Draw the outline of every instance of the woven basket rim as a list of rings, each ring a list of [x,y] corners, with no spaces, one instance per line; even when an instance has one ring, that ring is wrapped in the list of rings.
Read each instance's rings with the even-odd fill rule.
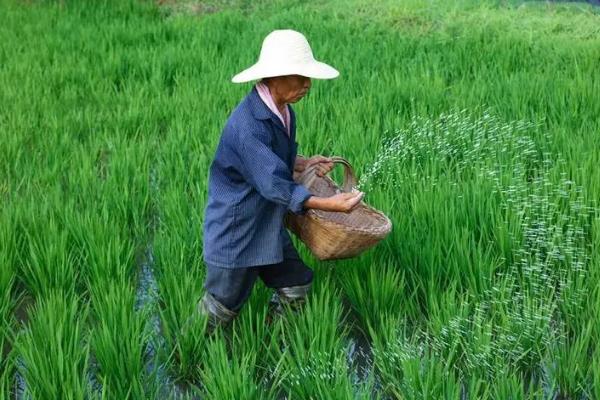
[[[360,206],[364,207],[375,214],[376,214],[384,219],[384,223],[382,225],[375,227],[371,225],[364,228],[351,226],[346,224],[340,223],[336,221],[326,218],[324,218],[318,215],[318,210],[311,209],[307,213],[311,217],[318,220],[323,223],[329,224],[334,226],[342,228],[347,231],[370,234],[384,235],[390,232],[392,228],[392,223],[390,219],[385,214],[378,210],[361,201]]]
[[[305,216],[321,225],[328,226],[330,230],[335,230],[345,234],[357,234],[361,236],[365,239],[370,238],[382,239],[392,230],[392,223],[390,218],[381,211],[361,201],[358,206],[362,208],[366,213],[366,219],[370,217],[378,223],[359,226],[355,226],[344,222],[345,218],[337,219],[332,219],[320,215],[324,211],[316,209],[309,209]],[[342,157],[332,157],[334,163],[340,163],[344,165],[344,181],[341,188],[331,177],[326,175],[320,176],[316,175],[315,168],[305,170],[298,180],[310,191],[318,197],[322,194],[313,192],[313,187],[315,180],[319,180],[325,184],[332,193],[350,192],[349,189],[354,187],[356,180],[352,167],[348,161]]]

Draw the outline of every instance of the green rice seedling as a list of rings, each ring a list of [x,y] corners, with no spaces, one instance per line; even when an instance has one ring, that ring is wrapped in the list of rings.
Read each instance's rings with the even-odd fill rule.
[[[565,335],[557,337],[553,346],[549,349],[546,364],[547,362],[549,386],[560,396],[566,398],[581,398],[585,395],[589,395],[589,389],[592,383],[588,380],[591,375],[592,366],[589,361],[589,357],[592,352],[593,328],[591,323],[588,323],[578,335],[571,338]]]
[[[337,277],[341,283],[342,291],[348,298],[354,311],[359,319],[363,329],[366,334],[369,326],[377,330],[380,318],[386,315],[397,315],[401,314],[415,316],[415,310],[407,307],[409,303],[403,299],[408,296],[405,290],[404,274],[398,266],[391,264],[376,267],[369,265],[354,266],[343,270],[337,270]]]
[[[593,398],[599,398],[600,392],[600,348],[597,341],[590,342],[591,362],[589,366],[589,374],[588,379],[591,385],[587,394],[588,397]],[[593,290],[590,298],[595,300],[589,307],[593,310],[592,317],[590,320],[590,324],[592,328],[591,337],[596,338],[600,336],[600,296],[598,296],[598,291],[600,290],[600,286],[596,284],[596,289]],[[600,258],[594,258],[593,271],[595,271],[592,276],[597,283],[599,269],[597,268],[599,264]]]
[[[291,350],[295,348],[299,351],[299,355],[305,355],[308,350],[312,353],[326,353],[331,350],[341,348],[344,336],[347,332],[347,328],[342,325],[342,307],[338,292],[332,285],[331,280],[320,280],[314,283],[306,303],[300,312],[296,313],[292,310],[286,310],[284,317],[286,321],[284,325],[283,334],[285,343]]]
[[[144,354],[148,338],[144,329],[148,314],[148,310],[135,311],[134,307],[135,303],[135,290],[124,282],[117,281],[91,287],[91,303],[93,311],[93,320],[90,335],[90,346],[98,366],[97,374],[102,385],[102,391],[112,398],[144,398],[146,394],[144,363]]]
[[[15,240],[14,235],[11,231],[12,226],[11,221],[2,214],[0,214],[2,223],[0,226],[0,243],[2,244],[0,248],[0,264],[2,267],[0,270],[0,320],[5,327],[14,308],[13,289],[15,282],[15,271],[16,257]],[[5,340],[5,335],[0,333],[0,340]]]
[[[425,343],[430,347],[436,357],[440,358],[459,375],[468,375],[475,371],[480,371],[485,368],[489,368],[488,359],[491,354],[490,343],[490,333],[487,326],[483,325],[481,312],[473,312],[472,308],[474,305],[456,293],[456,290],[449,290],[438,300],[432,300],[429,307],[430,314],[426,322],[428,326],[425,330],[427,339]]]
[[[513,369],[531,377],[540,372],[542,358],[551,339],[555,333],[548,316],[552,314],[544,303],[540,304],[529,298],[522,298],[501,293],[502,288],[494,291],[497,297],[474,304],[467,303],[455,312],[445,313],[450,311],[451,307],[441,307],[442,314],[430,319],[430,323],[435,321],[430,330],[430,345],[437,351],[452,357],[452,362],[458,370],[467,375],[474,374],[488,380],[493,380],[501,370],[503,365],[510,365]],[[503,296],[507,297],[505,303],[500,303]]]
[[[541,359],[553,333],[549,326],[549,321],[542,317],[548,314],[545,309],[541,312],[536,308],[530,309],[524,307],[534,307],[539,305],[526,303],[519,306],[518,300],[514,298],[508,299],[509,309],[500,309],[497,297],[477,303],[471,302],[454,294],[449,294],[437,304],[432,303],[427,329],[423,332],[423,341],[435,357],[441,357],[461,379],[479,379],[485,382],[502,379],[501,372],[505,365],[509,365],[517,371],[521,371],[531,379],[540,372]]]
[[[578,336],[587,329],[588,321],[593,320],[599,303],[589,306],[589,298],[594,298],[593,292],[590,288],[589,284],[596,281],[591,272],[594,268],[590,265],[590,272],[586,272],[582,267],[578,271],[569,273],[565,276],[560,284],[560,297],[558,302],[557,311],[566,336],[571,337]],[[596,334],[591,333],[592,337]]]
[[[422,338],[418,331],[412,334],[407,333],[407,326],[398,318],[388,318],[382,323],[380,332],[372,332],[374,344],[374,355],[377,372],[380,378],[383,392],[394,398],[401,399],[407,398],[416,399],[441,398],[451,399],[460,398],[461,394],[461,384],[457,378],[451,361],[438,357]]]
[[[254,373],[256,382],[266,385],[272,385],[269,381],[271,378],[270,373],[273,369],[273,365],[277,365],[281,360],[280,344],[282,340],[281,336],[282,324],[282,320],[272,316],[273,320],[271,323],[267,323],[268,314],[269,310],[266,304],[261,308],[257,310],[251,303],[247,303],[233,322],[233,334],[231,344],[231,349],[234,354],[251,354],[255,356],[254,365]]]
[[[374,383],[372,376],[361,382],[354,378],[344,350],[329,354],[317,353],[294,365],[287,361],[280,366],[287,370],[282,381],[281,391],[290,398],[323,399],[333,400],[338,399],[377,399],[381,398],[380,394],[374,391]]]
[[[544,388],[533,383],[528,384],[524,384],[524,378],[511,372],[508,372],[508,374],[499,376],[495,381],[491,382],[489,391],[481,398],[494,399],[535,400],[547,399],[548,395],[544,393]]]
[[[47,296],[40,299],[31,311],[29,324],[17,339],[16,344],[17,354],[22,358],[22,364],[18,364],[18,370],[27,383],[27,394],[33,398],[64,399],[84,399],[89,389],[87,377],[89,354],[89,345],[86,341],[84,323],[87,316],[88,310],[86,305],[81,305],[75,297],[66,297],[61,291],[56,292],[47,292]]]
[[[169,283],[160,283],[160,288],[166,293],[163,298],[166,306],[159,311],[162,324],[162,330],[165,340],[165,346],[168,351],[168,362],[174,372],[177,380],[191,380],[196,376],[195,372],[204,359],[204,354],[207,324],[207,319],[199,314],[195,302],[191,299],[196,297],[189,296],[190,292],[181,291],[182,287],[171,282],[172,288],[165,289]]]
[[[403,363],[403,384],[399,392],[392,391],[397,398],[407,398],[428,399],[432,398],[449,399],[455,399],[460,397],[461,393],[461,385],[452,372],[442,361],[430,352],[425,352],[422,356],[415,359],[407,360]]]
[[[498,328],[497,336],[494,344],[497,351],[504,355],[509,365],[525,375],[538,373],[543,356],[553,336],[557,334],[553,329],[550,317],[552,310],[549,299],[517,298],[512,299],[519,305],[508,310],[505,314],[499,313],[499,318],[503,318],[506,322]]]
[[[185,245],[172,240],[156,239],[157,280],[161,306],[159,311],[167,361],[177,380],[192,381],[197,375],[197,370],[203,361],[206,339],[205,334],[208,320],[198,312],[197,304],[201,297],[202,276],[197,268],[191,266],[199,264],[197,260],[192,263],[187,263],[190,259],[189,248]]]
[[[598,321],[600,321],[600,314],[598,306],[600,302],[598,295],[600,288],[597,283],[600,276],[598,272],[598,246],[594,243],[589,243],[589,249],[590,253],[589,258],[589,266],[586,265],[584,276],[586,283],[583,283],[585,300],[581,305],[580,309],[575,313],[567,315],[564,322],[561,317],[563,333],[561,339],[566,338],[569,342],[560,341],[557,345],[560,344],[564,345],[561,350],[569,349],[573,343],[568,340],[580,339],[582,333],[591,338],[598,337],[600,330],[598,326]],[[597,221],[597,214],[591,217],[590,237],[593,241],[598,230],[596,225]],[[593,339],[588,342],[588,354],[595,362],[596,343]],[[588,369],[588,382],[592,381],[593,374],[592,370],[593,362],[586,366]],[[583,398],[592,397],[589,390]],[[555,346],[552,350],[556,350],[559,346]],[[577,350],[581,350],[581,346],[577,346]],[[578,282],[577,286],[583,284]],[[593,287],[587,284],[591,283]],[[572,329],[576,327],[580,329]]]
[[[105,185],[105,191],[104,195],[109,206],[112,214],[122,224],[129,229],[129,237],[144,238],[147,233],[147,223],[150,211],[150,182],[149,178],[150,170],[148,153],[149,149],[145,146],[120,146],[117,143],[114,155],[109,166],[111,175]]]
[[[509,320],[513,326],[510,330],[519,333],[522,349],[527,349],[528,354],[524,359],[523,364],[538,363],[540,356],[553,341],[551,336],[559,334],[552,326],[552,320],[559,310],[562,315],[561,322],[573,326],[571,319],[581,311],[582,302],[586,297],[586,289],[581,282],[586,279],[585,265],[589,263],[589,257],[585,242],[585,232],[589,227],[584,216],[590,212],[582,203],[580,195],[572,196],[579,190],[571,183],[567,183],[563,180],[556,186],[547,182],[548,174],[544,174],[531,184],[531,191],[522,200],[526,212],[523,221],[523,247],[516,252],[516,263],[513,267],[507,280],[510,299],[506,298],[506,303],[496,300],[502,320],[506,320],[505,316],[510,316]],[[501,336],[505,340],[513,336],[512,332],[507,336]],[[561,206],[560,199],[566,200]]]
[[[252,310],[248,311],[255,314],[260,314],[268,305],[275,291],[267,286],[259,279],[257,280],[251,294],[246,303],[242,309],[242,313],[245,313],[244,309],[246,308],[246,305]]]
[[[599,398],[600,392],[600,351],[597,346],[596,349],[592,356],[592,361],[590,369],[591,377],[591,387],[589,395],[590,398]]]
[[[266,387],[255,380],[258,353],[253,351],[245,351],[236,348],[229,354],[224,336],[213,336],[207,344],[206,357],[202,366],[199,370],[202,386],[201,392],[208,398],[221,399],[275,399],[276,386]]]
[[[476,373],[471,375],[466,374],[460,378],[464,398],[491,399],[495,398],[491,396],[493,383],[497,380],[505,384],[506,381],[504,376],[500,376],[494,380],[488,380]]]
[[[168,185],[160,194],[160,197],[156,199],[158,203],[156,211],[160,229],[156,232],[157,236],[154,240],[168,240],[169,237],[167,231],[177,234],[178,240],[184,242],[187,246],[186,261],[190,262],[195,258],[199,258],[201,254],[201,237],[198,236],[198,230],[202,226],[198,216],[200,212],[193,207],[190,199],[186,196],[177,188]]]
[[[132,282],[136,272],[136,256],[137,246],[134,238],[128,236],[123,226],[123,222],[112,215],[109,207],[103,203],[97,209],[74,213],[70,213],[65,216],[65,223],[71,238],[75,245],[77,260],[81,267],[83,278],[82,280],[87,290],[101,284],[114,281],[123,283]]]
[[[204,268],[201,261],[201,239],[196,232],[201,225],[197,218],[199,211],[193,209],[192,204],[185,194],[167,180],[162,188],[161,184],[163,177],[159,175],[153,198],[155,203],[158,222],[156,232],[153,239],[154,251],[156,261],[154,265],[160,300],[159,316],[164,337],[163,356],[173,374],[176,381],[194,382],[198,376],[197,371],[203,360],[205,348],[205,334],[208,320],[199,314],[197,305],[202,296],[202,286],[204,275]]]
[[[24,282],[30,292],[37,297],[45,297],[49,291],[60,290],[67,296],[72,296],[75,292],[76,284],[79,274],[76,262],[76,256],[72,249],[72,243],[67,232],[63,228],[55,216],[42,214],[38,211],[33,213],[32,217],[39,220],[46,220],[44,225],[33,225],[33,222],[27,221],[28,227],[24,228],[27,242],[28,253],[20,264],[19,276]]]

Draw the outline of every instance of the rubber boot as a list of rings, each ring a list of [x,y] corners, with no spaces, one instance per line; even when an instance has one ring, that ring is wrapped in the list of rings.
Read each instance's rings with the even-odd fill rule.
[[[305,303],[309,290],[313,283],[311,282],[305,285],[279,288],[273,294],[269,303],[269,315],[268,322],[270,323],[276,317],[281,316],[284,312],[286,307],[290,307],[294,312],[298,312]]]
[[[230,310],[217,300],[209,293],[206,292],[198,304],[198,309],[201,314],[208,316],[207,333],[209,335],[218,327],[228,325],[237,315],[235,311]]]

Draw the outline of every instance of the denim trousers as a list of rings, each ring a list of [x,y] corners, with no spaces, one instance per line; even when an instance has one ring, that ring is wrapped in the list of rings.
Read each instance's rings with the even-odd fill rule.
[[[274,289],[305,285],[313,281],[313,272],[301,259],[284,259],[281,263],[241,268],[225,268],[207,265],[207,273],[204,288],[209,293],[218,301],[233,312],[238,312],[249,297],[257,278],[261,279],[267,287]]]

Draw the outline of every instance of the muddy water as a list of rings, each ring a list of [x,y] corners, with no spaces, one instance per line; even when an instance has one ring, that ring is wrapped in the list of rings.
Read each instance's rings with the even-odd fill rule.
[[[20,327],[26,326],[29,319],[29,311],[35,304],[35,299],[26,293],[18,304],[14,312],[16,320]],[[24,365],[22,357],[18,356],[15,361],[14,391],[15,399],[24,399],[26,391],[26,382],[25,380],[20,372],[23,369]],[[11,351],[11,347],[6,350]]]
[[[154,273],[154,259],[152,249],[149,245],[146,249],[144,259],[140,266],[138,285],[136,296],[136,303],[135,307],[136,311],[146,308],[151,309],[151,316],[148,320],[145,328],[149,335],[149,340],[144,357],[146,360],[145,371],[148,377],[152,377],[154,381],[149,384],[153,392],[159,393],[159,398],[180,399],[198,399],[191,390],[175,383],[169,374],[165,365],[161,363],[158,356],[165,343],[161,330],[160,318],[158,313],[159,301],[158,285]]]

